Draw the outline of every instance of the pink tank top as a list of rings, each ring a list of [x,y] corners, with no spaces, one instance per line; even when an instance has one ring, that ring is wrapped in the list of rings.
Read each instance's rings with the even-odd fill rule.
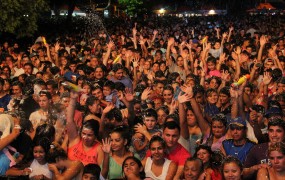
[[[98,156],[96,148],[101,144],[98,142],[95,143],[95,144],[90,150],[86,151],[83,148],[82,140],[79,141],[79,142],[71,147],[68,148],[68,158],[71,160],[76,160],[81,161],[84,165],[84,166],[88,164],[98,164],[97,161],[97,156]]]

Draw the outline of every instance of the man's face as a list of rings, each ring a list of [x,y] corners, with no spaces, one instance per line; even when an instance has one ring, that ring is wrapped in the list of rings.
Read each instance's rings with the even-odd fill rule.
[[[123,69],[120,69],[116,71],[114,75],[115,78],[119,80],[121,80],[123,77]]]
[[[33,70],[31,66],[27,65],[24,66],[24,71],[25,73],[30,75],[31,73],[32,75],[32,70]]]
[[[12,86],[12,91],[14,95],[18,97],[19,96],[22,94],[21,88],[19,86],[15,85],[16,86]]]
[[[165,141],[168,148],[169,148],[173,147],[177,145],[180,134],[179,136],[179,130],[177,128],[173,129],[165,128],[163,132],[163,138]]]
[[[276,143],[277,142],[282,142],[284,139],[284,129],[282,127],[278,126],[270,126],[268,129],[268,134],[270,142]]]
[[[242,126],[234,125],[230,125],[231,133],[231,135],[234,141],[239,141],[243,139],[246,131],[244,127]]]

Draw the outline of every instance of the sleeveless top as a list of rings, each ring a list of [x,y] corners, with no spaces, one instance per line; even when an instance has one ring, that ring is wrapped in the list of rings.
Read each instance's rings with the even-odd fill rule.
[[[152,164],[153,162],[151,158],[149,156],[146,161],[145,168],[146,177],[149,177],[153,179],[154,180],[162,180],[166,179],[167,174],[171,160],[169,160],[165,158],[165,161],[163,165],[162,173],[158,176],[155,175],[151,170]]]
[[[108,179],[118,179],[123,177],[122,169],[122,165],[117,163],[113,157],[111,155],[109,158],[109,166]],[[139,159],[140,159],[138,154],[134,153],[133,156]]]
[[[223,143],[222,143],[227,156],[230,155],[231,155],[238,158],[243,164],[245,160],[247,156],[247,155],[252,147],[254,146],[254,143],[250,141],[247,139],[246,143],[244,145],[240,146],[235,146],[234,143],[233,139],[230,139],[223,141]]]
[[[99,142],[96,142],[90,150],[86,151],[83,148],[83,143],[81,139],[79,142],[71,147],[68,148],[68,158],[71,160],[76,160],[81,161],[84,165],[84,166],[88,164],[98,164],[97,159],[98,155],[96,150],[97,148],[100,144]]]
[[[31,170],[32,169],[31,175],[30,173],[29,178],[32,178],[33,176],[42,175],[46,176],[47,178],[52,179],[52,173],[49,169],[48,167],[48,163],[47,163],[43,165],[39,164],[37,160],[35,159],[34,159],[31,165],[30,166]]]

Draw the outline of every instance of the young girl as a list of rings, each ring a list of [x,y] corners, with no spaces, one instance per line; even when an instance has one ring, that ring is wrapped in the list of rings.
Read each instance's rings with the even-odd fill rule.
[[[31,179],[46,179],[44,180],[52,179],[52,172],[49,170],[47,160],[47,154],[50,148],[50,141],[46,138],[38,138],[34,140],[33,153],[33,155],[34,159],[28,163],[23,162],[9,169],[6,173],[7,176],[25,176],[29,175],[30,180]]]

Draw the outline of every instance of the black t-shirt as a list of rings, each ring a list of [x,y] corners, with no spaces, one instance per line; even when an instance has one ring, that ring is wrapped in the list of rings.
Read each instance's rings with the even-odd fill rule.
[[[16,149],[19,153],[25,156],[30,152],[30,148],[32,147],[32,140],[30,136],[25,133],[21,133],[10,145]]]

